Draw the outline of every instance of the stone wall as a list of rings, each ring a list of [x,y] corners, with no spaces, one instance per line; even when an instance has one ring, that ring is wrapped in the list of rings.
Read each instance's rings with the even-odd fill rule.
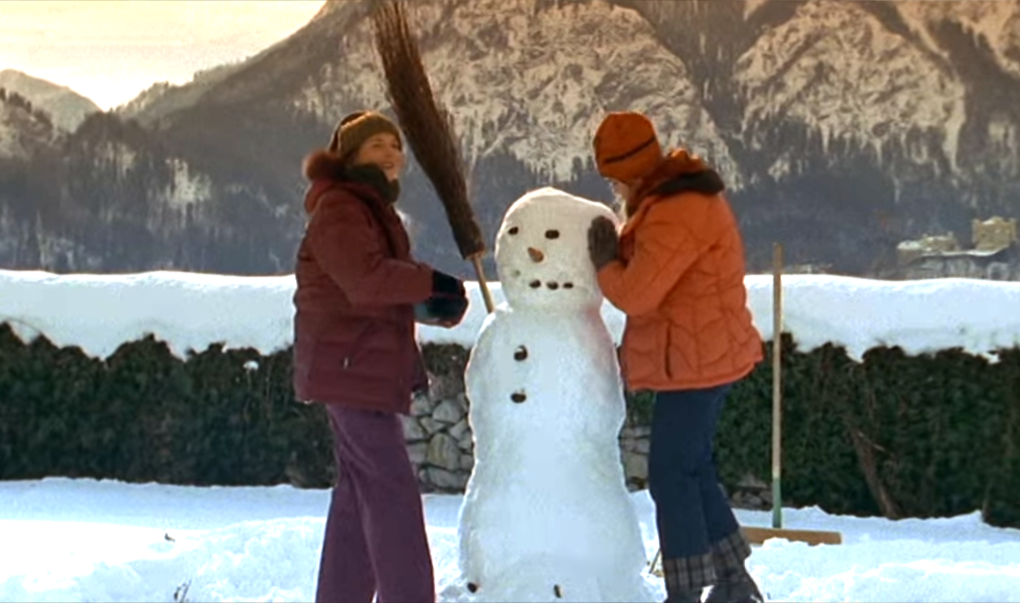
[[[416,397],[411,408],[411,416],[404,418],[404,428],[411,460],[417,471],[421,488],[424,492],[462,492],[467,483],[473,464],[473,440],[467,417],[469,402],[466,397],[463,376],[468,352],[457,346],[426,346],[424,350],[431,383],[429,394]],[[620,434],[621,457],[629,487],[633,490],[644,488],[646,482],[650,427],[627,423]]]

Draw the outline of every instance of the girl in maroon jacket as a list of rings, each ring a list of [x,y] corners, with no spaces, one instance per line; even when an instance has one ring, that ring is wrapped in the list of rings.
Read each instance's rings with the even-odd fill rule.
[[[460,322],[468,305],[462,281],[411,259],[408,236],[394,207],[399,192],[398,179],[405,162],[399,129],[383,115],[368,111],[351,114],[341,121],[327,149],[314,152],[305,159],[304,174],[311,183],[304,204],[310,219],[297,255],[295,307],[294,388],[299,401],[325,404],[334,434],[338,478],[327,519],[316,594],[316,601],[370,602],[377,593],[379,603],[402,601],[431,602],[435,599],[434,577],[417,480],[408,456],[400,416],[408,413],[413,392],[426,389],[427,380],[415,335],[415,320],[452,327]]]

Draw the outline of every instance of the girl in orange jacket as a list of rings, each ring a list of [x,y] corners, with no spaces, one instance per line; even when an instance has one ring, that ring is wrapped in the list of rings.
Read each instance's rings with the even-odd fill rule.
[[[655,393],[649,462],[649,491],[656,505],[656,517],[669,603],[700,600],[703,589],[710,587],[707,602],[762,601],[762,595],[743,565],[751,550],[719,485],[712,455],[714,434],[725,397],[732,384],[748,375],[763,357],[762,343],[746,304],[744,252],[738,225],[723,194],[724,186],[718,174],[697,157],[682,149],[664,155],[651,122],[639,113],[609,113],[598,129],[593,143],[599,174],[608,179],[622,201],[625,219],[620,232],[605,218],[594,220],[589,231],[589,249],[603,294],[627,316],[621,351],[621,370],[630,391],[650,390]]]

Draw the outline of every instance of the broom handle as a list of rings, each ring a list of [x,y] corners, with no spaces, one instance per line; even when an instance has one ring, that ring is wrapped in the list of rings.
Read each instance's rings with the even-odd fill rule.
[[[474,255],[470,258],[475,270],[478,282],[483,298],[488,313],[492,313],[495,308],[492,297],[485,278],[483,267],[481,261],[481,253]]]
[[[781,243],[775,242],[773,249],[773,347],[772,361],[773,367],[772,444],[772,480],[773,514],[772,520],[773,528],[782,528],[781,465],[781,402],[782,398],[781,375],[782,296],[782,278],[783,256]]]

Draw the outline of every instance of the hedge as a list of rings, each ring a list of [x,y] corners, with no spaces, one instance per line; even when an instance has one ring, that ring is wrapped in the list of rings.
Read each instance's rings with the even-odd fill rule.
[[[288,482],[303,487],[328,487],[333,481],[331,437],[323,409],[294,402],[291,390],[290,349],[264,356],[252,349],[226,350],[217,345],[182,360],[172,355],[165,344],[151,338],[124,344],[105,361],[88,357],[77,347],[57,348],[43,336],[26,345],[6,325],[0,325],[0,480],[21,480],[55,476],[105,478],[136,482],[206,485],[270,485]],[[816,506],[832,513],[899,518],[950,516],[979,510],[991,525],[1020,527],[1020,349],[1003,350],[995,364],[957,349],[910,357],[897,348],[874,348],[858,363],[830,344],[807,353],[797,351],[790,336],[783,335],[783,492],[785,505]],[[716,452],[723,484],[731,488],[750,475],[767,483],[771,475],[771,358],[732,390],[721,421]],[[425,345],[426,365],[436,375],[463,370],[468,352],[456,345]],[[651,401],[647,393],[627,398],[631,424],[648,424]]]

